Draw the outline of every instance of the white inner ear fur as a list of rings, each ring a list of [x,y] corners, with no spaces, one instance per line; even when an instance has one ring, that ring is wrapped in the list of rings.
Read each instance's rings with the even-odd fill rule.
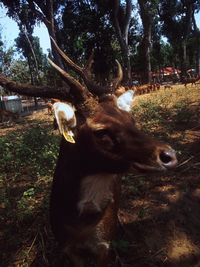
[[[117,98],[117,104],[118,108],[125,111],[130,112],[134,101],[134,93],[136,93],[132,90],[127,90],[126,92],[121,95]]]
[[[70,104],[69,104],[61,102],[57,102],[53,104],[53,108],[55,116],[59,129],[59,130],[62,135],[64,131],[69,131],[74,128],[76,127],[77,121],[76,123],[75,108]]]

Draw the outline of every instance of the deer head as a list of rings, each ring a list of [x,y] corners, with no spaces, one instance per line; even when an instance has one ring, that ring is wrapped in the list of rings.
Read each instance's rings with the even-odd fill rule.
[[[49,59],[50,64],[55,68],[70,88],[52,88],[47,86],[39,87],[22,84],[18,84],[0,75],[0,84],[9,90],[24,94],[45,97],[58,98],[64,101],[69,100],[71,104],[76,107],[76,114],[79,117],[75,132],[75,142],[85,144],[87,144],[87,150],[91,150],[87,157],[98,157],[102,159],[101,163],[107,166],[107,162],[116,162],[115,165],[121,162],[127,166],[132,165],[140,169],[152,169],[163,170],[173,168],[177,162],[174,150],[169,146],[161,143],[146,136],[137,129],[132,115],[127,112],[131,110],[134,95],[132,91],[127,91],[122,95],[117,98],[114,94],[115,91],[121,81],[123,76],[121,66],[117,60],[118,76],[111,81],[109,86],[100,86],[90,79],[90,70],[93,59],[91,55],[85,67],[81,67],[76,64],[61,50],[53,39],[52,40],[54,47],[61,56],[65,63],[78,75],[82,78],[83,82],[82,84],[62,69]],[[57,121],[61,128],[61,121],[57,115]]]

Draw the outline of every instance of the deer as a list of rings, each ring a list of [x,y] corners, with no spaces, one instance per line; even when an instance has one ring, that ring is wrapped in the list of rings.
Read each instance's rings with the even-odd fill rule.
[[[47,105],[47,113],[48,115],[52,115],[53,113],[53,104],[57,102],[61,102],[60,101],[59,99],[51,98],[51,100],[47,102],[46,107]]]
[[[196,76],[198,77],[192,77],[186,78],[188,77],[183,77],[182,82],[183,83],[186,88],[188,86],[186,85],[191,83],[191,85],[196,85],[196,81],[197,83],[200,79],[200,76]]]
[[[90,56],[84,67],[79,66],[66,55],[58,46],[52,38],[54,48],[68,67],[76,73],[81,80],[76,79],[50,59],[50,63],[67,85],[59,88],[54,88],[46,86],[35,86],[16,83],[0,74],[0,84],[9,90],[24,94],[61,99],[57,104],[58,111],[56,118],[62,135],[59,153],[53,179],[50,197],[50,206],[49,211],[51,228],[63,256],[61,262],[70,266],[77,267],[90,266],[91,262],[99,267],[109,267],[111,243],[116,234],[118,222],[118,212],[120,203],[121,185],[121,176],[129,172],[142,171],[146,172],[157,171],[165,171],[175,168],[177,164],[176,153],[172,147],[145,134],[136,127],[136,123],[131,112],[132,101],[128,100],[125,108],[119,104],[119,99],[114,93],[122,80],[123,74],[120,63],[116,60],[117,74],[109,84],[100,87],[91,77],[90,72],[92,60]],[[68,139],[69,131],[74,133],[72,137]],[[61,105],[62,101],[67,102],[65,107]],[[134,93],[128,95],[134,99]]]
[[[52,115],[53,104],[51,102],[47,102],[46,107],[47,105],[47,113],[48,115]]]
[[[164,89],[173,89],[173,86],[169,84],[165,84],[167,85],[164,85]]]
[[[10,122],[17,120],[19,118],[19,114],[11,111],[9,110],[0,109],[0,120],[2,123],[7,122],[9,123]]]

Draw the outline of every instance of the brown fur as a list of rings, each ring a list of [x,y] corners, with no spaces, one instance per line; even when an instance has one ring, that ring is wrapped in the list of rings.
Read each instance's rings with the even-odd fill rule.
[[[53,104],[57,102],[63,102],[61,100],[53,98],[51,98],[50,102],[47,102],[47,111],[49,115],[52,115],[53,113]]]
[[[198,77],[184,78],[183,81],[184,86],[187,87],[187,84],[196,85],[196,82],[200,80],[200,79],[199,75]]]
[[[137,87],[136,88],[136,92],[139,96],[140,95],[152,92],[160,89],[160,84],[158,83],[152,83],[150,84],[144,84]]]
[[[168,89],[166,88],[170,89],[174,89],[173,88],[172,86],[168,84],[169,85],[164,85],[164,89]]]
[[[49,102],[47,102],[47,111],[49,115],[52,115],[53,111],[53,104]]]
[[[18,119],[19,118],[19,114],[12,112],[8,110],[6,110],[0,109],[0,120],[2,123],[5,122],[12,122]]]
[[[157,161],[158,155],[163,151],[171,149],[166,145],[164,145],[146,136],[137,129],[133,119],[129,113],[118,109],[111,97],[100,103],[92,117],[88,118],[77,130],[75,136],[76,144],[71,144],[62,139],[59,156],[54,176],[53,184],[50,203],[50,218],[53,232],[57,240],[69,258],[72,266],[77,267],[90,266],[85,261],[80,252],[84,250],[90,251],[96,260],[98,267],[104,267],[108,266],[108,258],[110,242],[114,237],[117,224],[117,215],[119,206],[120,190],[120,176],[124,173],[130,171],[136,162],[160,169]]]
[[[115,95],[118,97],[119,96],[126,92],[126,90],[124,86],[120,86],[120,88],[119,86],[115,92]]]

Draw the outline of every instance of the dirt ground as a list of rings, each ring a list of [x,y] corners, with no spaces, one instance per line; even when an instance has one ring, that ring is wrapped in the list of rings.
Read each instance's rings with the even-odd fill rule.
[[[144,174],[136,172],[123,178],[121,206],[119,213],[119,218],[121,225],[119,234],[113,244],[113,261],[112,266],[133,267],[200,267],[200,125],[196,125],[194,128],[185,131],[185,141],[183,144],[183,151],[187,151],[187,157],[182,154],[178,155],[179,159],[179,165],[176,170],[170,172],[155,174]],[[56,252],[56,248],[49,228],[47,215],[42,214],[35,218],[27,229],[26,224],[18,225],[17,236],[21,235],[21,245],[17,247],[13,245],[8,248],[5,233],[1,229],[0,241],[1,239],[0,249],[4,256],[4,261],[2,267],[43,266],[57,266],[55,258]],[[20,131],[24,130],[37,120],[47,120],[51,123],[52,118],[48,118],[46,110],[37,112],[26,118],[23,118],[23,122],[9,127],[0,127],[0,136],[8,134],[11,131]],[[49,191],[49,183],[47,186],[47,194]],[[10,229],[14,234],[13,225]],[[0,206],[2,213],[4,207]],[[26,228],[26,233],[22,230]],[[23,250],[24,246],[27,250]],[[26,251],[26,255],[22,254]]]

